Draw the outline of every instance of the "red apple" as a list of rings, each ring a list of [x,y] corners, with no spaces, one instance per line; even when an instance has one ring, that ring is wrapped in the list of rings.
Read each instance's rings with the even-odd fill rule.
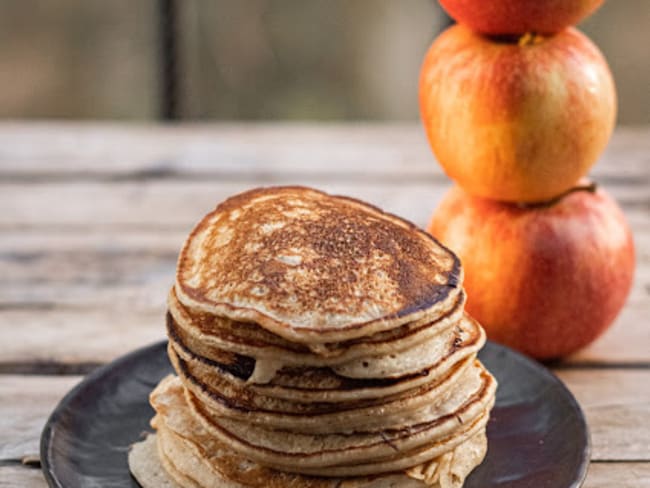
[[[467,309],[485,328],[490,338],[540,359],[560,357],[571,353],[593,341],[610,325],[623,306],[632,284],[635,261],[632,235],[620,208],[603,190],[592,187],[579,188],[545,205],[525,207],[471,196],[456,185],[446,196],[432,217],[428,230],[460,256],[465,272],[465,287],[468,296]]]
[[[425,58],[420,77],[420,111],[429,141],[438,160],[448,175],[471,193],[498,200],[526,202],[542,201],[555,197],[576,184],[595,162],[607,144],[614,126],[616,114],[616,97],[613,79],[605,60],[596,46],[584,35],[572,28],[550,37],[526,36],[517,42],[497,41],[478,35],[465,26],[456,25],[444,32],[432,45]]]
[[[523,34],[528,32],[543,33],[556,33],[571,25],[575,25],[602,5],[604,0],[440,0],[441,5],[454,19],[481,33],[494,35],[511,34]]]

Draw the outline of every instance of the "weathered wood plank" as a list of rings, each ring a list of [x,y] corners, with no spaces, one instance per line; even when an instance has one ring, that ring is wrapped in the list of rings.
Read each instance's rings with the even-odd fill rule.
[[[328,174],[332,172],[332,162],[340,162],[342,172],[352,173],[371,168],[376,173],[405,174],[398,169],[442,173],[434,164],[422,130],[416,124],[376,125],[369,124],[341,125],[307,124],[243,124],[187,125],[174,127],[97,124],[54,124],[30,125],[1,124],[0,129],[0,172],[9,176],[53,174],[68,176],[119,176],[123,178],[157,178],[169,176],[201,176],[263,172],[268,173]]]
[[[33,227],[22,229],[12,229],[2,230],[0,237],[0,255],[5,257],[31,255],[36,257],[53,253],[79,252],[114,253],[136,253],[169,254],[178,252],[188,233],[183,230],[133,229],[118,232],[112,229],[74,228],[62,230]]]
[[[588,370],[561,371],[560,376],[574,393],[584,409],[591,429],[593,446],[593,461],[650,461],[650,426],[647,421],[650,416],[650,370]],[[20,459],[24,456],[38,454],[38,441],[44,422],[58,400],[78,381],[78,377],[0,375],[0,428],[0,459]]]
[[[288,177],[267,177],[260,179],[235,182],[171,181],[112,183],[99,182],[30,184],[26,183],[0,183],[0,207],[5,210],[0,215],[0,226],[26,228],[33,226],[60,227],[82,226],[88,228],[119,226],[141,229],[146,228],[186,230],[204,214],[226,197],[255,186],[277,184],[304,184],[320,188],[330,192],[360,198],[406,218],[420,225],[425,225],[448,187],[449,182],[414,182],[407,185],[400,185],[389,182],[353,182],[339,181],[323,182],[313,179],[299,179]],[[631,224],[636,228],[649,228],[650,185],[609,184],[606,189],[621,202]]]
[[[584,488],[639,488],[650,486],[650,463],[596,463],[591,464]],[[40,470],[18,466],[0,466],[0,488],[45,488],[47,485]]]
[[[586,414],[592,437],[592,461],[616,461],[635,460],[650,461],[650,425],[647,421],[650,415],[650,369],[627,370],[617,369],[607,370],[595,369],[557,371],[558,375],[573,393]]]
[[[8,325],[0,328],[0,343],[5,345],[0,353],[0,372],[10,373],[15,371],[33,373],[59,371],[84,371],[96,364],[107,363],[119,356],[145,345],[165,339],[164,307],[162,303],[158,308],[141,311],[117,308],[113,310],[107,308],[84,310],[10,310],[0,311],[0,323]]]
[[[49,415],[64,394],[81,379],[73,376],[61,377],[50,376],[46,377],[29,377],[9,375],[0,375],[0,440],[0,461],[13,460],[20,460],[26,456],[38,456],[40,434]]]
[[[637,488],[650,487],[650,463],[602,463],[594,462],[590,466],[587,478],[583,488]]]
[[[406,187],[391,184],[333,183],[320,184],[312,180],[278,179],[266,178],[258,181],[228,182],[188,182],[166,181],[142,184],[138,183],[58,183],[37,185],[29,184],[0,184],[0,205],[9,211],[0,214],[0,225],[12,225],[24,227],[36,225],[49,226],[83,226],[87,227],[118,226],[189,230],[191,225],[220,201],[231,195],[257,185],[303,183],[322,188],[331,192],[359,197],[422,224],[426,223],[432,210],[440,199],[448,183],[432,184],[413,184]]]
[[[633,364],[646,365],[650,364],[650,359],[648,351],[650,347],[650,327],[648,321],[650,314],[650,305],[648,298],[648,290],[636,289],[634,294],[638,296],[645,292],[646,297],[640,301],[632,301],[628,303],[614,323],[599,339],[574,355],[566,359],[566,363],[579,364],[605,365],[609,363],[614,364]]]
[[[0,465],[0,488],[46,488],[47,484],[40,469],[29,467],[9,465],[10,466],[4,466]]]
[[[120,226],[140,229],[145,228],[182,230],[189,231],[192,225],[219,202],[231,195],[258,185],[301,183],[319,187],[330,192],[358,197],[424,225],[448,186],[447,182],[437,183],[416,183],[403,186],[390,183],[364,183],[330,182],[321,184],[316,180],[265,177],[257,181],[252,180],[236,182],[174,181],[161,181],[146,183],[99,183],[95,182],[36,184],[0,184],[0,207],[7,210],[0,214],[0,226],[17,226],[23,228],[32,226],[63,227],[79,226],[92,227]]]
[[[418,123],[390,124],[234,124],[188,125],[179,127],[97,124],[27,124],[1,123],[0,128],[0,176],[16,179],[69,178],[148,179],[176,177],[220,178],[241,175],[321,175],[344,174],[365,179],[381,178],[388,175],[401,179],[440,178],[442,174],[429,149],[422,129]],[[594,172],[596,179],[616,180],[642,177],[647,182],[648,128],[619,128]]]

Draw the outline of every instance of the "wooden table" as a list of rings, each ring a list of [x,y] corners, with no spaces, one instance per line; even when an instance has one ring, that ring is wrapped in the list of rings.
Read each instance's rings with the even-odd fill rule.
[[[163,338],[163,316],[166,293],[172,282],[177,252],[192,224],[224,197],[253,186],[289,183],[300,183],[362,198],[424,225],[449,183],[435,163],[418,125],[226,125],[170,127],[78,124],[0,124],[0,487],[41,487],[46,485],[38,467],[38,440],[45,420],[60,398],[91,369],[135,348]],[[620,129],[592,175],[620,201],[635,232],[638,260],[636,282],[626,308],[610,331],[595,344],[556,367],[556,371],[576,396],[588,416],[593,442],[593,458],[586,487],[591,488],[650,488],[650,128]]]

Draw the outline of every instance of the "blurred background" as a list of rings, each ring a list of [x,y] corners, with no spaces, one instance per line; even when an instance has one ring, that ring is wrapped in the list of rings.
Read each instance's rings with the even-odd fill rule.
[[[109,119],[141,121],[167,119],[202,120],[417,120],[416,87],[420,62],[431,40],[450,22],[433,0],[59,0],[3,0],[0,4],[0,118],[38,118]],[[650,123],[650,0],[609,0],[596,14],[580,26],[606,54],[617,82],[620,102],[619,123],[627,125]]]

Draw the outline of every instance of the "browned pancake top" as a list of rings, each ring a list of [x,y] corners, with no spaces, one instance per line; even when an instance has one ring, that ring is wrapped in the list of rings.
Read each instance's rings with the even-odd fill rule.
[[[461,270],[456,256],[414,225],[362,202],[348,198],[331,196],[315,190],[299,187],[278,187],[252,190],[226,200],[203,219],[190,235],[179,257],[176,290],[181,302],[208,312],[234,319],[254,321],[277,334],[298,342],[323,342],[361,336],[395,327],[429,313],[433,309],[451,306],[460,289]]]

